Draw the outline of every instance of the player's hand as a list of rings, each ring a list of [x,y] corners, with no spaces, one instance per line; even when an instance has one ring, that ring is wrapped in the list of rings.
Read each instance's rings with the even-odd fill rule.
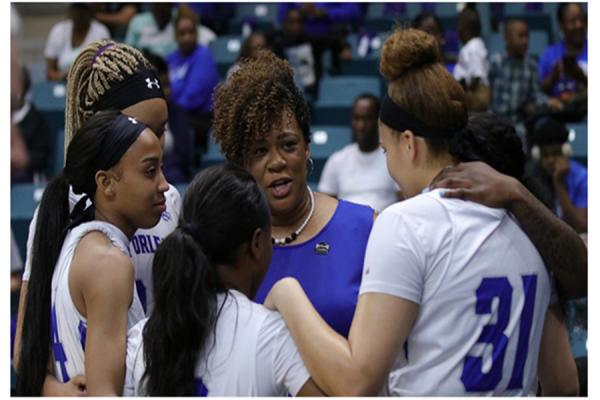
[[[488,165],[482,162],[467,162],[458,164],[457,166],[444,168],[432,182],[431,187],[433,189],[443,188],[448,190],[444,191],[443,196],[449,198],[458,198],[473,201],[494,208],[509,208],[520,189],[521,183],[512,177],[500,173]]]
[[[564,185],[566,177],[570,169],[570,166],[568,158],[562,156],[557,158],[554,164],[553,173],[553,180],[555,184],[559,184]]]

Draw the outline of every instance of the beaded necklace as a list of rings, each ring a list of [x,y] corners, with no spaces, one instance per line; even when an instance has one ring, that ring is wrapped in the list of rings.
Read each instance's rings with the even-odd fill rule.
[[[308,185],[307,187],[309,194],[311,203],[311,207],[309,213],[306,218],[297,230],[291,233],[290,235],[283,238],[276,238],[272,237],[272,244],[278,246],[290,243],[297,239],[297,238],[304,229],[310,220],[314,213],[315,205],[314,195],[312,191]]]

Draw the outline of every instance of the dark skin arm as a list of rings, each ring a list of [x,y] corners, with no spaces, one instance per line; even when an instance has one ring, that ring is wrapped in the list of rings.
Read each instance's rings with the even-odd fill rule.
[[[576,232],[568,225],[554,215],[517,180],[511,177],[501,174],[483,162],[460,163],[454,167],[444,169],[432,182],[432,188],[442,188],[453,189],[446,192],[444,197],[468,200],[496,208],[507,208],[516,217],[524,231],[538,250],[547,268],[554,274],[561,297],[567,299],[581,298],[587,296],[587,248]]]

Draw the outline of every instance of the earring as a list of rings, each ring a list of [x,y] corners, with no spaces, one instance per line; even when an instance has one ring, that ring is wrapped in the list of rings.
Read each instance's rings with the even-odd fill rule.
[[[308,176],[311,176],[314,170],[314,162],[312,158],[309,158],[307,161]]]
[[[535,161],[539,161],[541,157],[541,153],[540,149],[538,145],[534,145],[531,150],[531,158]]]

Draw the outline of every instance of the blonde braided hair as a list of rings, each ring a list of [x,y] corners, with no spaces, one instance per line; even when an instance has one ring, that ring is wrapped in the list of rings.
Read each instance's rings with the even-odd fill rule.
[[[131,75],[140,70],[154,68],[150,62],[144,57],[140,51],[128,45],[110,40],[100,40],[91,43],[82,50],[70,68],[67,80],[67,95],[65,119],[65,152],[72,138],[81,127],[95,112],[94,107],[104,93],[110,89],[112,84],[123,80],[126,76]]]

